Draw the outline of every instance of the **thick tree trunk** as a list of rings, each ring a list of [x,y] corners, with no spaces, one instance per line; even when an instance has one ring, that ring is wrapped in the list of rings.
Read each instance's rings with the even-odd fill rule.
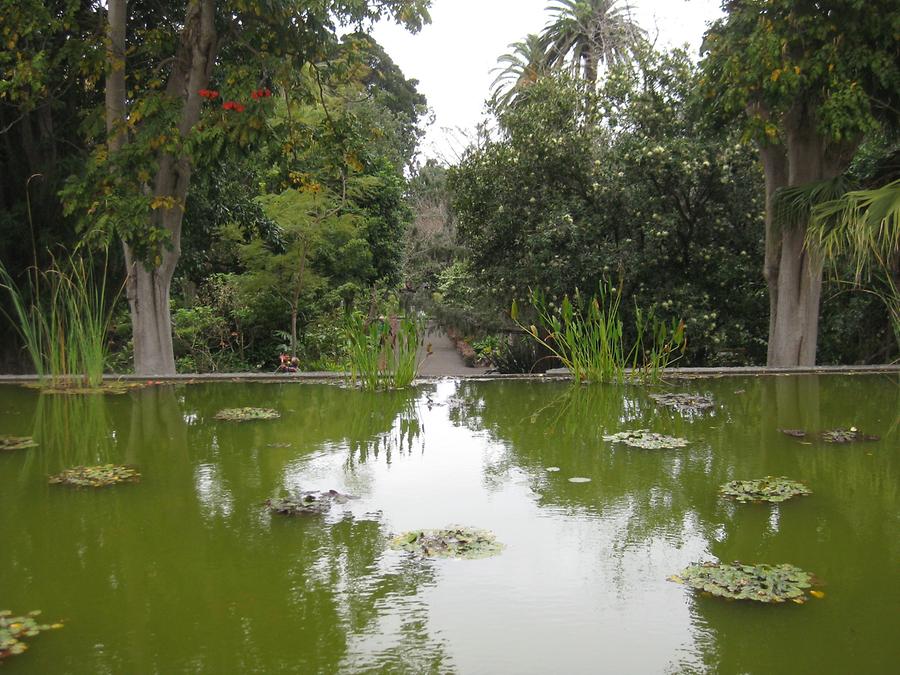
[[[781,251],[781,231],[776,220],[775,209],[775,195],[777,190],[787,185],[788,177],[787,158],[782,146],[768,144],[760,147],[760,153],[765,179],[765,257],[763,273],[767,283],[769,296],[769,327],[767,365],[774,365],[774,332],[776,321],[778,296],[779,266]]]
[[[770,308],[774,305],[774,316],[770,317],[770,338],[768,350],[768,366],[815,366],[822,281],[822,264],[818,253],[807,248],[805,242],[807,223],[798,223],[793,225],[781,224],[772,233],[774,250],[775,238],[779,238],[777,289],[773,304],[770,296]],[[855,143],[830,144],[818,133],[815,117],[805,102],[800,102],[783,118],[787,166],[787,186],[801,186],[834,178],[845,169],[855,148]],[[778,161],[770,168],[764,161],[767,173],[767,197],[769,184],[777,181]],[[767,274],[771,274],[768,266],[775,258],[769,259],[770,234],[767,226]],[[767,225],[770,206],[767,199]]]
[[[128,277],[126,287],[131,313],[135,354],[135,373],[142,375],[169,375],[175,372],[172,342],[169,294],[172,279],[181,252],[180,245],[184,207],[191,179],[190,157],[164,153],[159,158],[153,189],[154,200],[161,205],[152,212],[150,220],[153,227],[164,230],[169,236],[168,242],[155,261],[136,260],[126,244]],[[214,22],[215,0],[190,0],[172,71],[167,86],[167,94],[183,104],[178,126],[181,137],[187,137],[200,117],[202,100],[198,93],[208,85],[216,54],[217,38]]]

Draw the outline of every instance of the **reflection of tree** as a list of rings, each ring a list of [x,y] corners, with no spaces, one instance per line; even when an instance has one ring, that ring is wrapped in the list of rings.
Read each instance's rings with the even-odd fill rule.
[[[11,604],[43,608],[78,628],[60,632],[59,648],[44,665],[44,671],[153,672],[336,672],[353,659],[352,646],[375,631],[383,617],[401,607],[402,632],[394,643],[386,646],[374,667],[391,662],[391,671],[419,671],[423,658],[431,669],[447,670],[442,644],[429,635],[417,589],[432,582],[430,567],[388,564],[383,527],[376,520],[271,517],[261,503],[280,484],[286,457],[350,436],[345,425],[356,392],[336,388],[298,387],[271,397],[291,427],[200,426],[198,419],[211,417],[235,385],[221,387],[154,387],[91,405],[106,412],[105,425],[90,423],[88,439],[99,429],[114,440],[106,456],[110,461],[135,463],[143,473],[143,482],[96,492],[48,488],[43,467],[25,467],[15,479],[0,474],[0,570],[0,595]],[[373,418],[353,433],[390,429],[393,422],[371,402]],[[200,493],[197,472],[207,466],[215,467],[209,478],[216,486],[209,495]],[[264,449],[266,441],[284,439],[290,431],[297,446],[286,450]],[[210,509],[204,501],[228,495],[230,510]],[[77,420],[70,425],[72,443],[81,440]],[[35,649],[36,667],[41,671],[40,650]],[[40,420],[52,419],[48,407]]]
[[[900,588],[891,583],[900,551],[897,516],[900,512],[897,455],[889,449],[898,447],[897,414],[900,396],[896,378],[819,376],[713,380],[684,385],[688,389],[701,386],[718,402],[713,415],[689,419],[652,405],[643,389],[498,382],[461,384],[456,422],[473,429],[485,428],[507,451],[485,471],[503,473],[514,467],[529,475],[540,506],[561,507],[624,522],[614,537],[611,556],[625,548],[662,540],[677,546],[693,533],[706,541],[710,554],[720,560],[795,564],[820,576],[828,597],[807,604],[773,607],[723,601],[689,593],[698,640],[708,672],[875,672],[896,660],[893,614],[900,599]],[[785,475],[809,483],[813,496],[775,506],[731,503],[717,497],[718,486],[735,478]],[[603,433],[639,427],[686,438],[692,443],[682,451],[648,451],[612,446],[602,441]],[[883,437],[879,443],[829,446],[813,438],[799,441],[779,433],[778,428],[804,428],[811,432],[850,425]],[[592,483],[572,487],[565,478],[577,475],[591,477]],[[548,465],[563,468],[558,474],[546,474]]]
[[[760,607],[695,596],[693,600],[697,623],[706,627],[709,636],[705,657],[709,669],[718,672],[794,673],[799,672],[879,672],[897,661],[893,618],[900,595],[896,585],[884,582],[894,577],[900,550],[896,515],[900,510],[896,455],[887,449],[897,447],[896,421],[900,395],[896,379],[886,381],[881,377],[854,377],[821,376],[768,378],[755,381],[746,394],[761,402],[762,421],[756,452],[781,468],[781,472],[806,481],[815,492],[811,497],[774,507],[730,509],[725,518],[724,536],[711,542],[711,552],[722,561],[789,562],[815,573],[824,584],[826,600],[811,600],[805,607]],[[884,436],[880,444],[830,445],[811,438],[800,441],[779,435],[777,428],[801,428],[813,433],[827,427],[852,426]]]

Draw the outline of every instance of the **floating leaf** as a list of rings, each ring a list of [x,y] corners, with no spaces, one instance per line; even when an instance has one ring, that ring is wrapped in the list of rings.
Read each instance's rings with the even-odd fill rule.
[[[62,623],[55,623],[51,625],[38,624],[35,619],[41,612],[32,612],[23,616],[13,616],[11,610],[1,610],[0,615],[0,662],[10,656],[20,654],[27,650],[28,646],[22,640],[26,638],[37,636],[41,632],[62,627]]]
[[[572,483],[584,483],[591,482],[591,479],[587,477],[572,477],[567,480]]]
[[[808,495],[812,492],[803,484],[784,477],[776,477],[768,476],[760,479],[731,481],[720,487],[720,493],[724,496],[733,498],[740,502],[762,502],[779,503],[796,496]]]
[[[808,592],[812,596],[818,599],[822,599],[826,596],[825,592],[816,590],[812,590]]]
[[[637,429],[639,430],[625,431],[610,435],[603,436],[604,440],[615,443],[623,443],[632,447],[647,449],[671,449],[682,448],[688,445],[688,440],[655,433],[645,429]]]
[[[136,482],[140,480],[140,473],[133,467],[108,464],[96,466],[80,466],[68,469],[48,479],[50,484],[62,484],[77,487],[103,487],[126,482]]]
[[[547,467],[545,470],[548,472],[558,472],[561,470],[560,467],[552,466],[551,467]]]
[[[328,512],[334,504],[344,504],[357,497],[340,493],[334,490],[329,490],[323,492],[309,491],[278,498],[266,500],[265,504],[270,512],[286,515],[315,514],[323,514]]]
[[[790,564],[772,565],[765,564],[749,565],[736,562],[732,564],[718,563],[703,563],[690,566],[679,574],[671,576],[669,580],[684,584],[692,588],[710,593],[715,596],[741,600],[750,600],[767,603],[782,603],[788,600],[801,604],[805,601],[805,592],[812,584],[812,575]]]
[[[877,441],[881,439],[877,436],[864,434],[854,427],[851,427],[849,430],[841,429],[828,430],[820,433],[821,439],[827,443],[841,444],[868,441]]]
[[[779,429],[780,432],[791,437],[798,438],[804,438],[807,434],[806,430],[798,429]]]
[[[234,421],[241,422],[245,421],[266,420],[276,419],[280,417],[280,413],[273,409],[247,407],[239,408],[225,409],[221,410],[215,415],[215,419],[225,421]]]
[[[711,398],[702,395],[685,393],[664,393],[660,394],[652,394],[649,396],[659,404],[672,408],[680,412],[698,412],[713,408],[715,404]]]
[[[0,452],[5,451],[10,451],[30,448],[39,445],[30,437],[4,436],[0,436]]]
[[[444,529],[432,530],[417,530],[400,534],[393,538],[389,544],[392,549],[416,553],[424,557],[463,558],[468,559],[486,558],[498,554],[504,546],[496,540],[494,534],[488,531],[474,528],[458,526],[450,526]]]

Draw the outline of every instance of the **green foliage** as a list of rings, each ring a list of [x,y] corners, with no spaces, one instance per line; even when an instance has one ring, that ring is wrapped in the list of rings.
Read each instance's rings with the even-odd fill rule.
[[[31,270],[26,291],[19,289],[4,266],[0,263],[0,287],[8,292],[14,311],[13,321],[24,343],[35,370],[42,382],[47,378],[51,387],[97,387],[101,385],[108,352],[107,334],[117,296],[110,298],[107,291],[106,265],[100,273],[95,271],[92,258],[73,253],[62,263],[54,259],[46,270]]]
[[[395,550],[407,551],[425,557],[476,559],[489,557],[499,554],[503,548],[503,544],[497,542],[494,534],[488,531],[469,527],[451,526],[445,529],[433,530],[415,530],[399,534],[390,541],[390,547]]]
[[[624,324],[620,315],[621,283],[618,289],[610,283],[602,283],[597,297],[584,298],[577,289],[572,300],[565,294],[559,309],[552,302],[548,303],[540,292],[532,292],[531,301],[540,326],[533,324],[529,326],[519,322],[517,303],[513,302],[511,313],[512,320],[549,351],[570,371],[575,382],[624,382],[628,380],[658,381],[667,367],[678,358],[677,351],[683,352],[686,341],[683,323],[673,321],[671,326],[656,319],[652,313],[646,316],[637,308],[635,312],[635,340],[630,348],[626,348]]]
[[[399,389],[409,386],[417,375],[420,365],[418,351],[424,332],[424,324],[421,318],[413,316],[400,316],[393,314],[382,317],[367,317],[360,312],[350,312],[345,319],[347,368],[351,382],[371,391],[382,389]]]
[[[33,611],[23,616],[13,616],[11,610],[0,610],[0,663],[10,656],[22,654],[28,649],[28,645],[23,641],[27,638],[35,637],[42,632],[49,630],[62,628],[62,624],[58,623],[50,625],[37,623],[36,617],[40,615],[41,611]]]
[[[661,394],[651,394],[650,397],[657,403],[664,406],[670,407],[680,412],[687,413],[695,413],[713,408],[715,405],[712,399],[703,395],[683,393],[665,393]]]
[[[811,119],[817,133],[832,142],[853,141],[878,128],[879,120],[897,117],[897,101],[900,96],[900,64],[896,36],[896,4],[891,0],[831,0],[821,3],[799,3],[794,0],[729,0],[723,4],[727,15],[712,25],[704,40],[703,84],[710,104],[726,119],[747,114],[748,132],[763,142],[784,143],[787,117],[802,114],[797,104],[813,112]]]
[[[812,586],[812,575],[790,564],[773,565],[761,564],[755,565],[715,563],[704,563],[688,567],[678,575],[671,576],[670,580],[719,597],[738,600],[750,600],[766,603],[782,603],[789,600],[802,605],[806,599],[805,591]]]
[[[691,337],[684,364],[738,365],[765,360],[767,302],[758,262],[762,257],[762,182],[755,154],[730,133],[710,127],[704,116],[703,102],[695,97],[699,75],[686,54],[678,51],[668,54],[646,53],[639,56],[634,68],[612,68],[597,92],[561,76],[542,78],[520,94],[516,105],[499,113],[500,132],[470,150],[449,176],[460,242],[465,246],[473,284],[483,292],[481,303],[498,313],[500,308],[527,301],[527,289],[541,289],[549,302],[559,303],[577,288],[591,288],[620,270],[624,276],[622,310],[628,332],[632,331],[634,307],[640,306],[667,321],[683,319]]]
[[[270,409],[250,407],[243,407],[241,408],[231,408],[218,411],[215,416],[215,420],[226,421],[234,421],[239,422],[265,420],[271,420],[280,418],[280,413],[274,409]]]
[[[768,476],[761,479],[731,481],[720,487],[720,494],[743,503],[750,502],[759,502],[780,503],[796,496],[803,496],[813,494],[804,484],[786,478]]]
[[[99,488],[127,482],[136,482],[140,480],[141,475],[134,467],[107,464],[94,466],[80,466],[68,469],[49,478],[49,483],[65,485],[76,487],[86,487]]]

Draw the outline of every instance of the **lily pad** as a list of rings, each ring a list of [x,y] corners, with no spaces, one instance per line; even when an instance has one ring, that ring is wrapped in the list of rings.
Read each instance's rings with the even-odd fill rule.
[[[558,472],[561,470],[560,467],[552,466],[550,467],[546,467],[545,471],[550,472]]]
[[[444,529],[432,530],[416,530],[403,533],[393,538],[389,544],[392,549],[406,551],[418,554],[424,557],[432,557],[474,559],[485,558],[498,554],[504,546],[497,541],[494,534],[486,530],[453,525]]]
[[[10,451],[30,448],[39,445],[30,437],[0,436],[0,452],[5,451]]]
[[[689,442],[685,439],[663,435],[644,429],[638,429],[639,430],[625,431],[610,435],[603,436],[604,440],[615,443],[623,443],[632,447],[647,449],[673,449],[686,447]]]
[[[591,482],[591,479],[587,477],[572,477],[567,480],[572,483],[584,483]]]
[[[317,514],[323,514],[328,512],[334,504],[344,504],[357,497],[340,493],[334,490],[329,490],[323,492],[309,491],[278,498],[266,500],[265,504],[270,512],[286,515]]]
[[[720,493],[724,496],[730,497],[742,503],[751,502],[764,502],[777,503],[785,501],[793,497],[813,494],[804,484],[782,477],[776,477],[768,476],[762,479],[748,480],[737,480],[727,483],[720,488]]]
[[[802,438],[806,437],[807,433],[804,429],[779,429],[780,432],[788,436],[796,438]]]
[[[13,616],[10,610],[0,610],[0,662],[10,656],[21,654],[27,650],[29,646],[22,640],[36,636],[42,632],[53,629],[61,628],[62,624],[58,623],[50,625],[40,624],[36,619],[40,612],[34,611],[22,616]]]
[[[95,466],[80,466],[68,469],[56,475],[50,477],[49,484],[62,484],[77,487],[103,487],[128,482],[136,482],[140,480],[140,474],[135,468],[126,466],[108,464]]]
[[[848,429],[837,429],[825,431],[820,433],[821,438],[825,443],[842,444],[858,442],[875,441],[881,440],[878,436],[864,434],[854,427]]]
[[[739,600],[750,600],[767,603],[782,603],[789,600],[801,605],[806,599],[806,592],[812,585],[812,575],[791,564],[771,565],[766,564],[748,565],[736,562],[732,564],[718,563],[703,563],[690,566],[679,574],[671,576],[669,580],[709,593],[715,596]]]
[[[273,409],[248,407],[241,408],[222,409],[215,415],[215,419],[225,421],[234,421],[241,422],[245,421],[266,420],[276,419],[280,417],[280,413]]]
[[[672,408],[680,412],[697,412],[713,408],[715,404],[711,398],[702,395],[685,393],[664,393],[660,394],[651,394],[650,397],[661,405]]]

